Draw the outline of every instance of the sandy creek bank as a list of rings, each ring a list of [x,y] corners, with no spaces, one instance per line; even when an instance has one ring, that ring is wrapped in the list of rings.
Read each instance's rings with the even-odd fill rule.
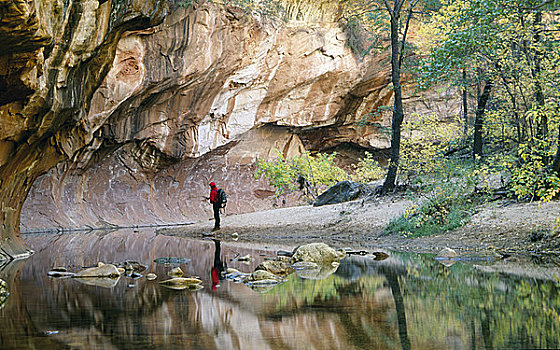
[[[272,244],[289,247],[311,242],[324,242],[334,247],[370,250],[381,249],[425,253],[436,252],[445,247],[453,248],[458,251],[495,254],[512,253],[552,253],[560,251],[560,236],[551,237],[550,233],[554,228],[556,219],[560,217],[560,202],[542,203],[519,203],[503,200],[489,203],[479,209],[466,226],[451,232],[443,232],[429,237],[407,238],[395,235],[385,235],[382,230],[390,220],[402,214],[413,202],[401,196],[392,196],[369,201],[359,200],[339,204],[316,207],[308,205],[235,215],[222,215],[222,229],[215,233],[216,238],[231,242],[233,233],[238,233],[238,243]],[[191,225],[157,230],[163,234],[185,236],[209,236],[213,223],[213,219],[204,219]]]

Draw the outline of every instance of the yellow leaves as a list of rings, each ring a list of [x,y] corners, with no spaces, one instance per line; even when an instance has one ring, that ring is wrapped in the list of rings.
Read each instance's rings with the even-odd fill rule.
[[[328,154],[319,153],[314,155],[307,153],[294,157],[290,160],[286,160],[281,152],[276,150],[275,153],[276,157],[271,160],[258,159],[255,175],[255,180],[265,176],[271,186],[275,187],[277,196],[285,193],[294,191],[299,188],[312,191],[309,194],[313,197],[317,196],[318,187],[322,185],[330,186],[349,177],[344,170],[335,165],[335,159],[336,153]]]
[[[414,114],[403,123],[403,137],[401,141],[401,155],[399,167],[401,175],[405,180],[410,181],[421,174],[427,174],[437,172],[441,170],[445,161],[442,156],[442,152],[447,144],[460,136],[460,125],[457,123],[441,122],[436,115],[422,115]]]
[[[369,182],[381,179],[385,176],[386,172],[380,165],[378,161],[374,159],[372,154],[368,152],[365,152],[365,158],[361,159],[358,163],[354,168],[354,174],[352,175],[352,179],[357,182]]]

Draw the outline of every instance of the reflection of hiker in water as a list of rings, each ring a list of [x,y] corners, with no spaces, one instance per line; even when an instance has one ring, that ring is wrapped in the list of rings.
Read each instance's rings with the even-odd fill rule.
[[[215,246],[214,261],[213,266],[211,270],[212,290],[214,291],[220,286],[219,281],[223,279],[223,273],[226,269],[226,264],[222,261],[220,256],[221,254],[220,240],[214,239]]]

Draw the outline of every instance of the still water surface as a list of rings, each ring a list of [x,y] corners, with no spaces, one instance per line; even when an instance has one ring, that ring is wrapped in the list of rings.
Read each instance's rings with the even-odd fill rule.
[[[37,252],[31,258],[3,266],[0,275],[8,284],[9,295],[0,308],[0,349],[513,349],[560,348],[560,321],[559,268],[553,264],[541,265],[505,261],[465,260],[446,266],[429,255],[394,254],[383,262],[361,257],[345,258],[336,270],[322,272],[320,276],[292,274],[282,285],[258,291],[226,279],[212,283],[212,268],[219,262],[249,273],[263,260],[275,256],[275,251],[265,246],[251,246],[223,241],[217,257],[215,241],[159,235],[153,229],[136,232],[123,230],[109,233],[86,233],[26,236],[27,243]],[[65,266],[74,272],[83,266],[94,266],[98,261],[118,263],[127,260],[139,261],[149,267],[142,274],[153,272],[159,276],[156,281],[123,277],[109,285],[85,284],[76,279],[55,279],[46,274],[54,266]],[[167,289],[156,282],[167,278],[166,272],[178,265],[189,276],[200,276],[205,287],[197,291]],[[168,256],[189,258],[187,263],[171,265],[157,264],[154,259]],[[249,264],[231,260],[250,253],[256,260]]]

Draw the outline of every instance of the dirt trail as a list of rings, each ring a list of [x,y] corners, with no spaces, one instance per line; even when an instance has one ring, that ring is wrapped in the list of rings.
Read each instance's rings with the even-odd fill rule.
[[[373,201],[358,200],[340,204],[315,207],[307,205],[236,215],[225,215],[222,220],[222,229],[214,234],[218,238],[231,242],[237,233],[239,242],[248,243],[266,243],[289,247],[311,242],[321,241],[336,247],[369,250],[378,248],[422,252],[435,252],[446,246],[461,251],[512,252],[530,252],[559,251],[560,239],[548,236],[560,215],[560,202],[542,203],[517,203],[509,201],[496,201],[481,207],[466,226],[452,232],[443,232],[434,236],[411,239],[393,235],[383,235],[383,229],[390,220],[400,215],[413,203],[409,200],[400,196],[379,198]],[[206,220],[185,227],[160,230],[166,234],[193,236],[209,236],[214,221]]]

